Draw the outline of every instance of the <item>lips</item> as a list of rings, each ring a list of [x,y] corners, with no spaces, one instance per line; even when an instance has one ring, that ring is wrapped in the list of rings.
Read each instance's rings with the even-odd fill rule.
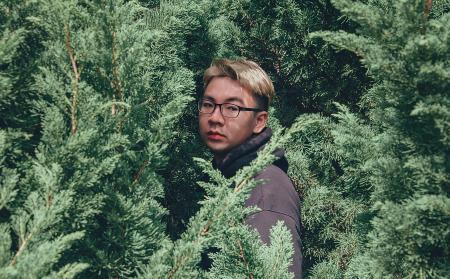
[[[224,138],[226,137],[222,134],[217,132],[213,132],[211,131],[207,133],[207,135],[208,139],[215,140],[219,140]]]

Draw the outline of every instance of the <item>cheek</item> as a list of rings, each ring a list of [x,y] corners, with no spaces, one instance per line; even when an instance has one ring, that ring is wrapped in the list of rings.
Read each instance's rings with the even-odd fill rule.
[[[228,124],[229,130],[233,132],[237,138],[246,138],[252,134],[254,125],[255,124],[252,118],[246,117],[247,118],[237,119],[234,121],[230,121],[229,126]]]
[[[200,131],[202,131],[206,129],[207,123],[207,122],[204,117],[199,116],[198,118],[198,122]]]

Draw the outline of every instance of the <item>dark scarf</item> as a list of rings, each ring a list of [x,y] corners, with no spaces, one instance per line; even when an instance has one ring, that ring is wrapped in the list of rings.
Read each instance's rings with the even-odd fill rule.
[[[245,166],[249,165],[257,156],[258,151],[264,148],[265,144],[269,141],[272,135],[272,130],[269,128],[265,128],[261,133],[253,135],[246,141],[233,149],[226,155],[222,161],[217,164],[213,161],[214,168],[219,169],[225,177],[229,178],[235,175],[238,170]],[[273,154],[277,157],[276,161],[273,164],[281,169],[286,173],[288,169],[288,163],[286,159],[284,150],[279,148],[275,150]]]

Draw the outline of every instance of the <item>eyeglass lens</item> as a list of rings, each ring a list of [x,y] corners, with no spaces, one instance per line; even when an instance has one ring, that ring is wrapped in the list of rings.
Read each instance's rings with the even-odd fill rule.
[[[198,106],[200,113],[204,113],[209,114],[213,113],[216,106],[219,106],[221,111],[222,115],[226,117],[237,117],[239,114],[239,107],[235,105],[226,103],[222,104],[216,104],[210,101],[204,100],[200,100]]]

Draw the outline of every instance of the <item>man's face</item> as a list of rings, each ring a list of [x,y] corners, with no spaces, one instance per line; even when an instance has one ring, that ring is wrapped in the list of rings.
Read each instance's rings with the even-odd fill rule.
[[[265,126],[267,119],[267,112],[240,111],[238,117],[234,118],[230,118],[224,117],[221,113],[219,106],[218,105],[212,114],[199,113],[199,128],[201,137],[211,151],[218,157],[222,157],[232,149],[247,140],[252,134],[261,132]],[[215,77],[210,82],[205,90],[203,98],[211,101],[217,104],[230,103],[243,107],[252,108],[257,108],[256,103],[250,91],[240,85],[238,81],[233,80],[227,77]]]

